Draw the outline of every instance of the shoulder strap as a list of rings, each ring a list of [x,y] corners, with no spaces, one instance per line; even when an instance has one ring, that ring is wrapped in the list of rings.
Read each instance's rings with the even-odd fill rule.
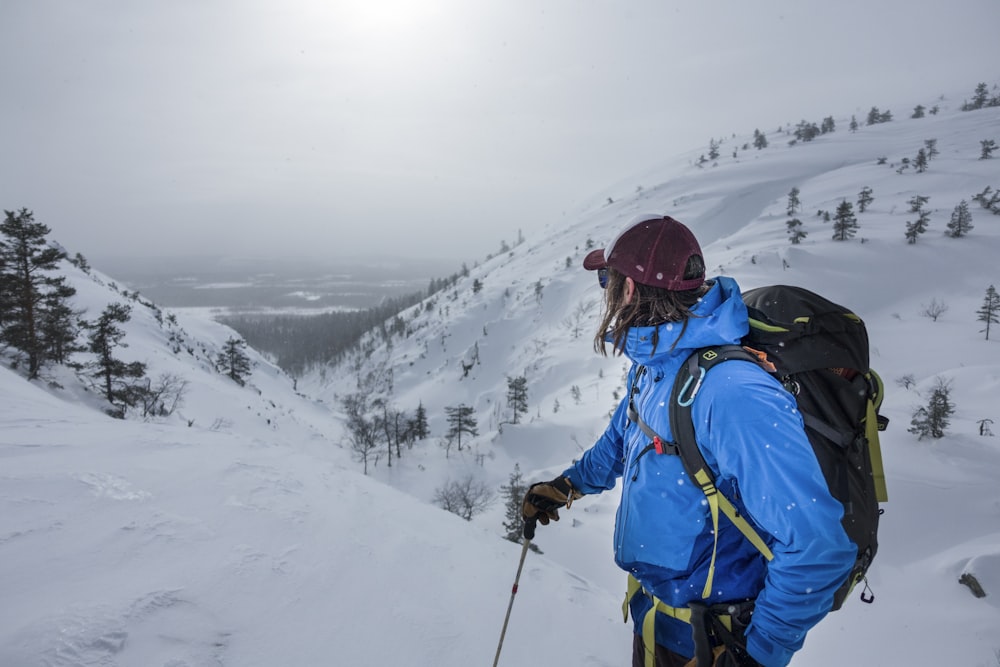
[[[699,349],[692,353],[682,365],[676,376],[668,407],[669,418],[674,437],[674,443],[689,475],[694,479],[702,469],[711,477],[711,472],[697,444],[694,425],[691,415],[691,407],[701,387],[707,372],[722,362],[735,359],[758,363],[759,358],[741,346],[733,345],[726,345]]]
[[[652,442],[648,448],[655,448],[657,453],[678,455],[688,475],[699,487],[706,496],[712,522],[713,537],[715,541],[707,579],[702,594],[703,599],[710,596],[713,582],[719,530],[718,526],[720,510],[768,561],[774,557],[766,543],[729,500],[715,486],[714,477],[697,444],[691,411],[691,407],[708,371],[719,363],[730,360],[743,360],[767,366],[766,355],[737,345],[723,345],[696,350],[684,362],[676,375],[668,408],[668,414],[674,437],[674,442],[666,442],[642,420],[635,407],[633,397],[637,390],[634,384],[645,371],[643,366],[635,374],[629,397],[628,416]]]

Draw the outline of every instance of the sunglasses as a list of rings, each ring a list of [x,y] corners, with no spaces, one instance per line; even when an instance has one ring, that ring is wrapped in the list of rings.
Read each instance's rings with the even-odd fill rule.
[[[607,288],[609,271],[606,267],[604,268],[600,268],[597,270],[597,274],[599,285],[602,289]]]

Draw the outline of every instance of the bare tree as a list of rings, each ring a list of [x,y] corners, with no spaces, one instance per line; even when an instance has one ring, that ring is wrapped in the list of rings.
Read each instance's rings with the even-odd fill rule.
[[[381,431],[381,425],[378,420],[369,418],[370,403],[367,394],[361,392],[345,396],[341,401],[346,417],[346,423],[348,435],[348,442],[351,449],[363,464],[364,475],[368,473],[368,463],[371,456],[378,444],[378,437]]]
[[[183,399],[188,385],[187,381],[178,375],[165,373],[159,376],[155,384],[146,376],[140,382],[132,386],[134,397],[133,403],[141,412],[141,417],[146,418],[156,416],[164,417],[172,415],[183,403]]]
[[[943,301],[939,301],[935,298],[932,298],[931,303],[923,305],[923,309],[922,314],[936,322],[941,315],[948,310],[948,306]]]
[[[494,493],[484,482],[477,480],[472,476],[468,475],[460,481],[450,481],[435,491],[434,503],[468,521],[474,516],[488,509],[494,501]]]
[[[579,339],[585,329],[585,325],[589,323],[591,314],[597,304],[596,300],[591,299],[578,303],[572,314],[563,321],[564,326],[566,326],[574,340]]]

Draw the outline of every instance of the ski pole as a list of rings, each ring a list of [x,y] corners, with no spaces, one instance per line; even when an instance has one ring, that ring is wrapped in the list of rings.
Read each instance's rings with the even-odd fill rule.
[[[505,618],[503,624],[495,657],[493,667],[497,667],[515,596],[518,590],[519,579],[522,571],[528,549],[535,530],[535,520],[526,520],[524,528],[524,537],[522,550]]]

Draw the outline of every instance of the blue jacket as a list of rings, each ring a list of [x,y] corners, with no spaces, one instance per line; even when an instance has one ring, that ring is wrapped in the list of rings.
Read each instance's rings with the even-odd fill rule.
[[[835,592],[854,563],[857,551],[841,527],[842,506],[830,493],[807,438],[793,397],[774,379],[753,363],[730,361],[707,374],[691,412],[702,453],[715,474],[717,486],[758,529],[775,555],[769,564],[729,520],[721,516],[713,589],[708,603],[756,598],[756,608],[746,635],[749,653],[765,667],[783,667],[802,645],[806,632],[830,610]],[[686,474],[678,456],[642,452],[650,440],[627,418],[628,396],[624,397],[601,438],[565,474],[582,494],[598,493],[614,487],[618,478],[623,480],[622,497],[616,518],[614,548],[616,564],[637,578],[643,587],[671,606],[683,607],[702,596],[714,543],[705,495]],[[654,352],[652,342],[653,327],[635,327],[628,332],[624,353],[633,363],[628,380],[636,383],[635,404],[643,420],[664,439],[673,439],[666,408],[676,371],[692,350],[709,345],[737,343],[748,330],[748,315],[735,280],[720,276],[696,308],[685,329],[681,323],[659,324],[659,342]],[[683,655],[694,655],[690,626],[658,613],[656,627],[656,642]],[[638,633],[643,615],[652,603],[641,593],[632,599],[632,613]],[[646,366],[647,372],[635,378],[638,366]]]

